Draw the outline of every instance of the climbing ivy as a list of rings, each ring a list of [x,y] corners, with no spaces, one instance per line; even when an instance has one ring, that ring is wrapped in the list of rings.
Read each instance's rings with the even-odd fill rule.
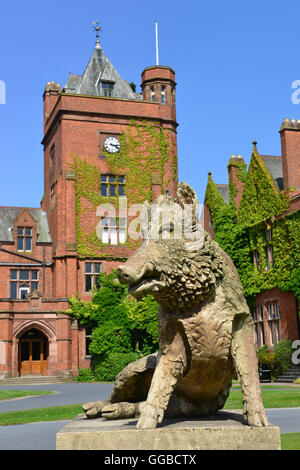
[[[244,189],[238,212],[233,202],[234,191],[228,205],[224,201],[211,177],[209,175],[205,200],[211,214],[216,240],[220,245],[231,257],[239,273],[246,297],[251,308],[257,295],[262,292],[277,287],[282,290],[295,292],[296,297],[300,300],[300,212],[285,214],[289,206],[288,192],[280,192],[276,186],[263,161],[258,153],[253,152],[247,174],[242,168],[239,175],[244,184]],[[268,246],[273,248],[273,264],[267,265],[267,254]],[[272,229],[272,240],[267,240],[266,231]],[[254,261],[254,251],[258,255],[258,266]]]
[[[274,181],[259,154],[253,153],[245,181],[243,193],[241,200],[237,217],[238,217],[238,223],[247,226],[265,219],[279,215],[287,209],[289,204],[289,198],[285,192],[279,192],[275,185]]]
[[[163,194],[171,179],[177,181],[177,160],[176,149],[169,130],[163,128],[157,123],[151,123],[144,121],[136,121],[132,120],[120,137],[121,149],[117,154],[104,153],[109,170],[115,177],[126,174],[125,191],[128,207],[132,204],[142,203],[146,200],[152,202],[152,179],[154,174],[156,179],[155,184],[159,185]],[[101,204],[112,204],[117,212],[119,205],[119,197],[105,197],[101,195],[100,190],[101,172],[97,165],[73,155],[73,167],[75,175],[76,199],[76,236],[77,252],[80,257],[85,258],[101,257],[114,258],[107,248],[107,244],[102,243],[97,234],[96,229],[100,219],[94,217],[97,209]],[[124,247],[135,249],[139,241],[132,240],[127,237]],[[90,226],[88,231],[86,225]]]

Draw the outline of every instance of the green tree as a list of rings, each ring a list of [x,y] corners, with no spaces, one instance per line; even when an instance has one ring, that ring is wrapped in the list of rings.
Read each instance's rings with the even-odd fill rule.
[[[70,308],[69,313],[82,324],[93,329],[89,348],[92,358],[92,367],[96,380],[113,381],[117,373],[129,363],[142,356],[155,352],[158,348],[158,305],[151,295],[139,301],[129,297],[127,287],[119,283],[115,271],[109,274],[101,273],[99,277],[99,288],[94,288],[92,302],[85,302],[77,297],[71,297],[70,302]]]

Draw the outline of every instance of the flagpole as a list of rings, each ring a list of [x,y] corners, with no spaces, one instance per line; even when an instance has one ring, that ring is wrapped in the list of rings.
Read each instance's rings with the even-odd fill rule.
[[[156,65],[159,65],[158,47],[158,24],[156,20],[155,22],[155,28],[156,44]]]

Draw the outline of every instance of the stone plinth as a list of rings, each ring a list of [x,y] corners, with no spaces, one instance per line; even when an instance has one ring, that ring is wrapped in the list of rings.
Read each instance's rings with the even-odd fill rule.
[[[136,430],[137,419],[112,420],[110,421],[103,418],[93,419],[87,419],[84,414],[80,414],[57,434],[56,446],[57,450],[183,450],[280,450],[280,432],[279,427],[272,425],[268,427],[251,427],[245,424],[241,412],[237,411],[230,412],[220,411],[214,416],[210,417],[184,420],[166,419],[156,429],[148,430]]]

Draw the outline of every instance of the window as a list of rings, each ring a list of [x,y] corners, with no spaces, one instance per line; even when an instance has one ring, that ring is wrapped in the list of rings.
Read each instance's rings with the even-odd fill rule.
[[[114,97],[114,84],[113,82],[109,82],[101,81],[100,84],[100,96],[109,97]]]
[[[154,87],[151,87],[150,90],[150,95],[151,101],[155,101],[155,91]]]
[[[273,255],[272,236],[272,229],[268,224],[267,228],[264,233],[264,240],[266,244],[265,248],[266,266],[266,270],[270,269],[273,264]]]
[[[280,316],[279,305],[277,301],[270,303],[267,304],[268,316],[268,325],[269,327],[271,344],[276,344],[281,339],[280,326]]]
[[[91,344],[92,338],[91,340],[92,332],[92,328],[90,327],[86,327],[85,331],[86,345],[86,350],[85,352],[86,356],[90,356],[91,354],[89,350],[89,345]]]
[[[101,175],[101,196],[108,197],[113,197],[124,196],[125,194],[125,177],[123,176],[109,175]]]
[[[259,255],[257,250],[254,250],[253,255],[254,267],[255,265],[258,269],[259,265]]]
[[[118,223],[116,218],[112,217],[103,217],[101,220],[101,239],[102,243],[105,243],[114,245],[121,244],[125,243],[126,239],[126,218],[119,218]]]
[[[18,227],[18,237],[17,241],[18,245],[18,251],[32,251],[32,228],[30,227]]]
[[[50,148],[50,168],[53,168],[54,167],[55,159],[55,143],[53,143]]]
[[[166,87],[162,85],[161,88],[161,103],[164,104],[165,104],[165,97],[166,99],[165,94],[165,89]]]
[[[269,245],[265,247],[266,261],[266,269],[270,269],[270,268],[273,264],[273,249],[272,245]]]
[[[101,270],[101,263],[86,262],[85,265],[85,292],[89,292],[95,287],[99,287],[100,285],[99,279],[98,276],[100,274]]]
[[[32,293],[33,291],[38,289],[38,270],[11,270],[10,283],[10,298],[24,300],[27,294]]]
[[[55,205],[56,199],[56,190],[55,192],[56,183],[53,183],[50,188],[50,206],[51,210]]]
[[[264,326],[263,321],[263,307],[264,306],[260,305],[254,308],[254,312],[252,315],[254,323],[256,335],[256,338],[258,347],[260,347],[265,344]]]
[[[272,230],[273,229],[269,228],[265,231],[265,241],[268,242],[272,242]]]

